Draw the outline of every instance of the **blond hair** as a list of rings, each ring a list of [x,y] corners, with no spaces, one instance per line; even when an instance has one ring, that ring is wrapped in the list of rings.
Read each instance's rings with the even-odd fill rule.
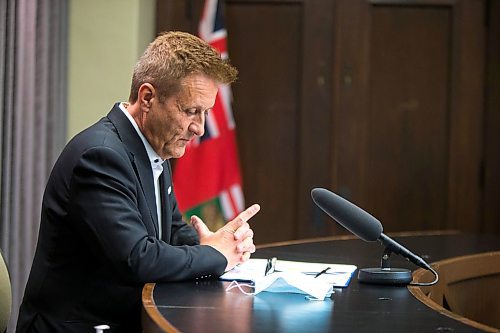
[[[228,60],[223,60],[217,51],[204,41],[197,37],[185,32],[173,31],[160,34],[147,48],[134,67],[129,101],[133,103],[137,101],[139,88],[143,83],[151,83],[159,92],[160,102],[178,90],[180,80],[191,74],[202,74],[206,75],[219,83],[226,84],[232,83],[236,80],[238,72],[236,68],[231,65]]]

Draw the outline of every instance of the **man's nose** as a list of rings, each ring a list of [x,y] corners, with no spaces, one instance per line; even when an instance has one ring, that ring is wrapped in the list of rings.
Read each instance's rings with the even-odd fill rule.
[[[189,127],[189,131],[198,136],[203,136],[204,132],[205,117],[204,113],[202,113],[192,122],[191,123]]]

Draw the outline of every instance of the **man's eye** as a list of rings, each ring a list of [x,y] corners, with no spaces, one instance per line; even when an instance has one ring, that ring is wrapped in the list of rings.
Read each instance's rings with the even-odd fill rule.
[[[198,115],[203,113],[207,117],[210,110],[208,110],[202,111],[198,109],[185,109],[184,111],[187,115],[192,116]]]

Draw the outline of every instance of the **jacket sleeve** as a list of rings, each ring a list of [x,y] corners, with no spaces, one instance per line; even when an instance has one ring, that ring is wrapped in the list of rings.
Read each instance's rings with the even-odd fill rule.
[[[149,215],[139,208],[146,205],[145,198],[140,187],[132,163],[127,155],[107,146],[100,146],[85,150],[74,169],[70,185],[70,206],[69,213],[77,231],[94,254],[103,257],[125,278],[143,283],[185,280],[210,275],[221,275],[227,264],[225,257],[212,247],[199,245],[172,246],[149,234],[145,224],[151,223]]]

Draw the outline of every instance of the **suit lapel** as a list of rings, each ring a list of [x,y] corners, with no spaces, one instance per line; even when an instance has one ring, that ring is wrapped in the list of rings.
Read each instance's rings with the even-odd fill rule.
[[[158,219],[156,207],[156,202],[153,179],[153,175],[150,162],[145,148],[143,143],[139,136],[127,117],[116,103],[108,115],[108,119],[114,124],[120,138],[133,157],[132,162],[136,174],[138,178],[147,203],[155,232],[156,236],[159,234],[158,227]]]

